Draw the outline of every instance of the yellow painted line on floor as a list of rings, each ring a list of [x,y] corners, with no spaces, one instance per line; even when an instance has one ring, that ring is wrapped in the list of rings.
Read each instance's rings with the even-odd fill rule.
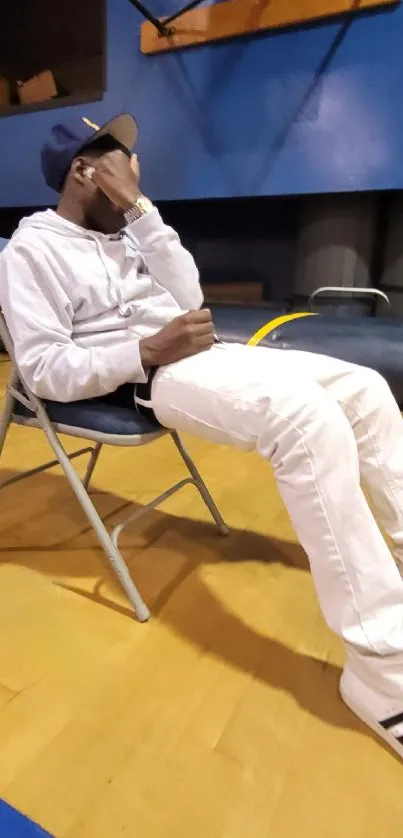
[[[291,321],[311,316],[316,316],[315,312],[297,312],[297,313],[282,315],[268,322],[259,329],[248,341],[248,345],[255,346],[259,344],[261,340],[278,327]]]

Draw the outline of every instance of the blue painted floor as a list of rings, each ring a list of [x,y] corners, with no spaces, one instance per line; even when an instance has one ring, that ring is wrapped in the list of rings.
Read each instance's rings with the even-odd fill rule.
[[[21,814],[4,802],[0,800],[0,834],[1,838],[52,838],[52,836],[37,825]]]

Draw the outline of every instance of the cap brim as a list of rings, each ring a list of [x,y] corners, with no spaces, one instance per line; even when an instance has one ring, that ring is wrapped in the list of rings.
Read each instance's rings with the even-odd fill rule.
[[[122,114],[109,121],[98,130],[91,139],[91,142],[105,135],[110,135],[121,145],[131,152],[137,138],[138,130],[136,122],[130,114]]]

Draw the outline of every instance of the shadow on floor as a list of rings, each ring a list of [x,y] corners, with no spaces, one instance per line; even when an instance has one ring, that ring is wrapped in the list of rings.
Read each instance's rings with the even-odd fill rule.
[[[124,538],[122,552],[144,598],[150,605],[154,616],[190,642],[233,666],[278,689],[290,693],[305,710],[331,725],[372,735],[344,706],[338,696],[339,667],[292,649],[278,641],[257,632],[216,598],[197,572],[205,564],[254,561],[286,565],[304,572],[309,570],[308,561],[301,547],[293,543],[272,539],[250,531],[233,530],[226,539],[218,536],[213,524],[183,518],[153,510]],[[109,568],[91,530],[62,477],[48,473],[33,478],[23,507],[19,484],[2,492],[0,560],[50,575],[56,583],[77,594],[133,618],[132,610],[102,595],[101,588],[106,582],[118,590],[119,584]],[[155,547],[172,533],[180,570],[166,579],[160,591],[154,596],[150,585],[152,571],[150,547]],[[128,501],[111,493],[94,493],[94,499],[104,518],[115,523]],[[56,581],[58,576],[74,578],[98,576],[103,562],[105,570],[91,592],[81,590],[78,585]],[[191,598],[178,604],[177,591],[192,577],[192,595],[197,603],[197,619]],[[35,506],[28,507],[26,502],[33,497]],[[198,545],[198,551],[191,550],[194,544]]]

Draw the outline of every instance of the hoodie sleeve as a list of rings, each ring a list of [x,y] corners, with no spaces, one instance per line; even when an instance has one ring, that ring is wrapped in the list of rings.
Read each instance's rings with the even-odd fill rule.
[[[155,208],[150,212],[128,225],[127,229],[134,237],[144,258],[149,274],[163,287],[170,292],[175,300],[182,309],[189,310],[196,310],[200,308],[203,302],[203,296],[200,285],[198,271],[192,256],[182,245],[176,232],[164,223],[157,209]]]
[[[65,402],[100,396],[112,392],[120,385],[127,382],[142,382],[147,380],[140,359],[139,341],[129,336],[126,342],[116,346],[84,348],[77,346],[72,338],[72,324],[73,312],[71,304],[63,289],[55,278],[43,252],[30,244],[10,243],[0,256],[0,302],[13,342],[17,365],[28,386],[37,397]]]

